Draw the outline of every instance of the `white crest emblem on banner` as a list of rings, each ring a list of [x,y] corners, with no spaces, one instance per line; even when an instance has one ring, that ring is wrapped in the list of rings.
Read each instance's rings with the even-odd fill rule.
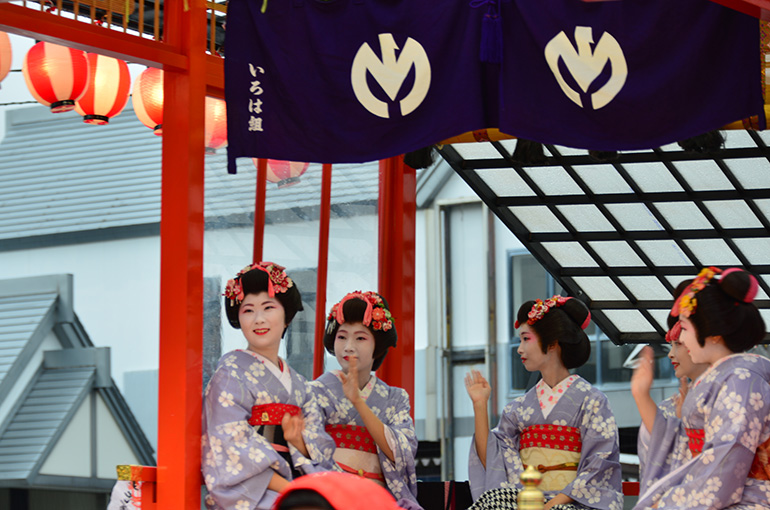
[[[611,66],[611,77],[601,88],[590,95],[592,109],[597,110],[609,104],[617,95],[625,84],[628,73],[627,63],[621,47],[615,38],[609,32],[604,32],[595,47],[590,47],[594,42],[591,27],[576,26],[575,31],[576,48],[563,31],[550,40],[544,50],[546,61],[565,95],[580,107],[585,108],[579,93],[567,84],[559,68],[559,60],[561,59],[581,90],[585,94],[592,83],[598,78],[608,61]]]
[[[400,54],[396,57],[398,47],[391,33],[381,33],[379,39],[382,58],[379,58],[367,43],[363,43],[354,57],[351,70],[351,80],[354,93],[359,102],[370,112],[378,117],[389,118],[388,104],[373,95],[367,83],[367,71],[373,77],[391,101],[394,101],[411,68],[415,67],[415,80],[411,90],[399,103],[401,115],[406,116],[415,110],[425,98],[430,87],[431,77],[430,61],[422,45],[409,36],[406,41]]]

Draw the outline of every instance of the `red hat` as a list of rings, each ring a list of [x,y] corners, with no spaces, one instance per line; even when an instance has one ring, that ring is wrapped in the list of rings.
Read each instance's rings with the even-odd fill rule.
[[[273,506],[273,510],[277,510],[287,495],[297,490],[310,490],[318,493],[329,502],[331,506],[337,510],[403,510],[397,504],[393,496],[387,489],[368,479],[351,474],[330,471],[311,474],[297,478],[280,494]]]

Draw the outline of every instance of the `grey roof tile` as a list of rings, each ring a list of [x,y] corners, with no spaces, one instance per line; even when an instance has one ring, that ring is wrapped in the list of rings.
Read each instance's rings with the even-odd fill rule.
[[[17,357],[22,351],[33,333],[39,325],[49,309],[55,305],[58,294],[54,293],[47,293],[5,297],[0,297],[0,383],[4,379]]]

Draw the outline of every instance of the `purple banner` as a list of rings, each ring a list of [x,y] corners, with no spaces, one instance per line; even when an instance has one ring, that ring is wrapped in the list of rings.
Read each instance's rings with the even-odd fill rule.
[[[537,141],[597,150],[645,149],[680,140],[756,114],[764,121],[761,87],[758,20],[706,0],[623,0],[589,3],[578,0],[362,0],[271,0],[262,14],[262,0],[229,0],[225,68],[229,145],[229,171],[235,172],[235,158],[242,156],[328,163],[372,161],[415,150],[468,131],[496,127],[505,133]],[[500,64],[481,63],[480,54],[489,60],[500,59]]]

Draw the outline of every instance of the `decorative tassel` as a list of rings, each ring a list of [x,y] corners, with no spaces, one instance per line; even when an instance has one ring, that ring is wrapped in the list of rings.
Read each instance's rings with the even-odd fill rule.
[[[522,166],[526,166],[537,165],[545,163],[547,159],[544,153],[542,143],[520,138],[516,142],[516,147],[512,156],[513,161]]]
[[[685,152],[705,153],[709,153],[721,150],[724,146],[725,140],[721,132],[717,130],[713,130],[678,142],[678,144]]]
[[[405,164],[416,170],[427,168],[433,164],[435,160],[435,146],[430,146],[404,154],[403,160]]]
[[[480,58],[481,61],[493,64],[498,64],[502,62],[503,43],[502,36],[502,23],[497,8],[494,4],[490,4],[489,9],[482,21],[481,35]]]
[[[589,150],[588,153],[589,157],[593,160],[601,163],[613,161],[618,159],[618,151],[601,151]]]

